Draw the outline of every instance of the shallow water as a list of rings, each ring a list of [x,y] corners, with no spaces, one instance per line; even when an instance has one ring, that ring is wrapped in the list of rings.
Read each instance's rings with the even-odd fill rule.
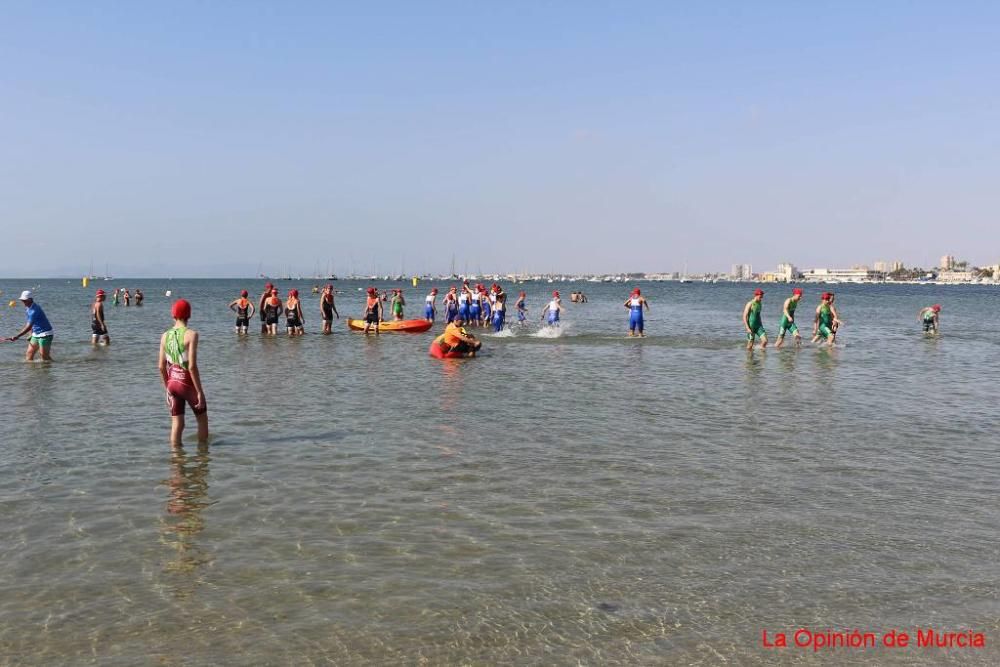
[[[92,292],[77,281],[0,281],[3,303],[31,285],[57,330],[53,364],[24,364],[22,342],[0,345],[0,405],[4,405],[0,475],[0,663],[65,664],[491,664],[762,664],[766,663],[997,664],[1000,623],[998,532],[1000,334],[992,324],[1000,305],[1000,288],[864,285],[836,288],[843,325],[839,347],[744,352],[739,317],[752,285],[644,284],[651,305],[646,340],[624,338],[626,287],[559,284],[563,294],[582,287],[591,302],[570,304],[559,336],[540,334],[539,312],[552,285],[526,284],[532,321],[526,330],[485,338],[484,353],[475,360],[437,361],[425,354],[433,334],[362,336],[337,321],[334,336],[318,336],[317,296],[305,294],[308,335],[299,339],[234,336],[226,303],[252,281],[133,281],[148,294],[144,308],[107,307],[112,347],[90,348],[88,306]],[[170,325],[166,288],[193,301],[213,437],[209,447],[172,452],[167,442],[169,421],[155,364],[159,333]],[[761,631],[790,631],[803,626],[817,630],[968,629],[988,633],[984,650],[774,651],[761,648]],[[943,303],[941,338],[922,336],[915,313],[933,302]],[[358,315],[363,284],[338,281],[340,315]],[[765,324],[774,335],[784,287],[766,287]],[[0,313],[0,332],[10,336],[24,321],[20,306]],[[806,323],[821,288],[809,287],[799,316]],[[425,288],[406,289],[416,316]]]

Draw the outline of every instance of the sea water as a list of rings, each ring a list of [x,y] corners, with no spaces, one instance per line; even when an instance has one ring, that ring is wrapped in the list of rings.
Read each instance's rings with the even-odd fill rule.
[[[307,335],[295,338],[234,335],[228,303],[245,287],[255,299],[263,281],[154,280],[102,282],[0,280],[2,306],[30,286],[55,327],[54,363],[24,363],[24,342],[0,344],[0,662],[7,664],[768,664],[772,663],[993,664],[1000,662],[998,386],[1000,374],[1000,289],[987,287],[808,286],[797,316],[807,340],[819,291],[834,288],[843,321],[838,346],[746,352],[740,314],[755,285],[641,284],[650,304],[646,339],[626,339],[628,285],[531,283],[506,287],[528,292],[529,324],[521,329],[511,306],[505,336],[484,335],[484,351],[476,360],[435,360],[426,355],[433,334],[365,336],[347,331],[343,317],[361,315],[364,283],[339,281],[334,335],[321,336],[318,301],[307,280],[278,284],[303,292]],[[168,446],[169,418],[156,364],[159,335],[170,326],[168,291],[192,301],[212,434],[209,447],[197,447],[192,420],[184,449]],[[781,650],[762,646],[762,632],[918,629],[986,632],[986,649]],[[95,287],[141,287],[147,298],[142,308],[105,305],[112,346],[90,347],[89,308]],[[558,335],[541,327],[541,310],[555,286],[564,294],[566,311]],[[774,340],[786,286],[765,286],[764,323]],[[942,303],[942,336],[924,336],[916,313],[930,303]],[[24,324],[21,306],[0,312],[0,335],[10,336]],[[403,288],[418,318],[427,284]],[[575,289],[589,294],[586,305],[565,299]]]

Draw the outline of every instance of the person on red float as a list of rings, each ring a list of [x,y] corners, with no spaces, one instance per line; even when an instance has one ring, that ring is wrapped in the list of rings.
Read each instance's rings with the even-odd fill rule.
[[[173,447],[181,447],[185,420],[185,406],[190,405],[197,419],[199,443],[206,443],[208,439],[207,405],[197,364],[199,334],[187,326],[191,315],[191,306],[185,299],[179,299],[173,304],[171,312],[175,325],[161,336],[158,363],[159,369],[166,393],[166,399],[172,419],[170,440]]]

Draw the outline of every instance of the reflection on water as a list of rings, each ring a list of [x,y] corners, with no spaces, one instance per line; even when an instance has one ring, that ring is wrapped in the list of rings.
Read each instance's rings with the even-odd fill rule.
[[[210,458],[208,444],[200,444],[195,455],[191,456],[181,447],[173,448],[171,459],[171,477],[163,482],[169,487],[169,495],[166,506],[166,513],[161,519],[160,533],[162,542],[173,550],[172,558],[164,565],[167,571],[189,575],[212,561],[211,555],[199,547],[197,538],[205,526],[203,510],[212,504],[208,494],[208,479]]]

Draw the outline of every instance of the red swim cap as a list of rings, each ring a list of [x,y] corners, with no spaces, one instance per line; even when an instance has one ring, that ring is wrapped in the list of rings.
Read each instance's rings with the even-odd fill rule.
[[[803,290],[800,288],[795,288],[792,290],[792,294],[801,296],[803,294]]]
[[[373,295],[377,292],[376,291],[374,287],[370,287],[366,290],[369,295]]]
[[[641,294],[640,287],[639,289],[638,287],[633,289],[632,294],[636,295],[640,295]]]
[[[191,306],[189,302],[184,299],[179,299],[172,305],[171,314],[174,319],[185,320],[190,319],[191,313]]]
[[[560,295],[559,291],[557,290],[552,292],[554,297],[559,297]]]
[[[327,284],[325,287],[325,289],[329,289],[331,290],[333,289],[333,285],[331,284]]]
[[[272,283],[269,282],[265,284],[265,290],[269,290],[274,287],[273,286]]]
[[[242,290],[241,293],[241,297],[245,298],[248,297],[248,291],[246,290]]]
[[[98,289],[96,292],[96,296],[99,297],[105,296],[105,293],[103,289]]]
[[[935,312],[939,312],[941,309],[942,308],[941,305],[937,304],[936,304],[932,306],[932,310]]]
[[[292,289],[288,292],[290,297],[295,297],[297,298],[299,294],[297,289]]]
[[[764,295],[764,291],[763,290],[758,288],[754,292],[754,296],[762,296]]]
[[[821,300],[828,300],[830,297],[830,293],[828,292],[823,292],[821,295]]]
[[[525,297],[526,295],[527,294],[523,291],[522,290],[519,294],[520,297]]]

